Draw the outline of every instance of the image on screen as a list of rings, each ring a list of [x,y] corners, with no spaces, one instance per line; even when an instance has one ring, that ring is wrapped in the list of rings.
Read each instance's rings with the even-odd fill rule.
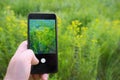
[[[56,38],[55,33],[55,20],[45,20],[41,19],[43,20],[39,19],[30,19],[29,22],[29,34],[30,38],[29,36],[30,44],[30,49],[31,49],[33,50],[35,54],[52,54],[56,53],[56,40],[55,36]]]

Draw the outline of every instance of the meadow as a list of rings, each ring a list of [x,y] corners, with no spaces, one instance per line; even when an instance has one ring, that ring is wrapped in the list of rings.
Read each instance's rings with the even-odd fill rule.
[[[56,13],[57,17],[58,26],[58,49],[59,69],[58,73],[54,74],[50,74],[50,76],[49,80],[120,80],[120,9],[120,0],[58,0],[25,0],[0,0],[0,80],[2,80],[4,76],[10,59],[14,54],[17,48],[21,42],[27,39],[27,17],[30,12],[48,12],[46,13],[52,12]]]

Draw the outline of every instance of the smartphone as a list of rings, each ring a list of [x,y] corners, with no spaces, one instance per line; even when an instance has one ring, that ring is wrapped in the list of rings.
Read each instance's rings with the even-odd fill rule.
[[[38,59],[39,60],[39,64],[31,67],[31,74],[37,74],[50,73],[54,73],[58,71],[58,58],[57,41],[57,25],[56,16],[55,14],[41,13],[30,13],[28,16],[28,48],[33,50],[33,51],[35,55]]]

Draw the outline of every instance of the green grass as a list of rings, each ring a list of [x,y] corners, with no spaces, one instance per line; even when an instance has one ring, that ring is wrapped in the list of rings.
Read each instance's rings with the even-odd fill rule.
[[[58,43],[59,69],[58,73],[50,75],[50,79],[48,80],[120,80],[120,71],[119,73],[120,67],[120,14],[120,1],[118,0],[64,0],[58,0],[60,1],[54,0],[43,0],[45,1],[37,0],[31,0],[27,1],[23,0],[1,0],[0,3],[0,79],[3,79],[9,61],[11,57],[15,52],[18,46],[22,41],[27,39],[27,15],[31,12],[52,12],[56,13],[58,21]]]

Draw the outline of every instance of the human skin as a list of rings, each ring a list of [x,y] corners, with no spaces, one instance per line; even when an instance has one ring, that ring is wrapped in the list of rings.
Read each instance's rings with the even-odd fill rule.
[[[25,42],[22,42],[16,51],[14,55],[11,59],[8,66],[6,74],[4,80],[48,80],[48,74],[37,74],[31,75],[30,73],[31,69],[31,65],[35,65],[39,63],[39,60],[35,57],[34,53],[31,49],[27,49],[27,41],[23,41]]]

